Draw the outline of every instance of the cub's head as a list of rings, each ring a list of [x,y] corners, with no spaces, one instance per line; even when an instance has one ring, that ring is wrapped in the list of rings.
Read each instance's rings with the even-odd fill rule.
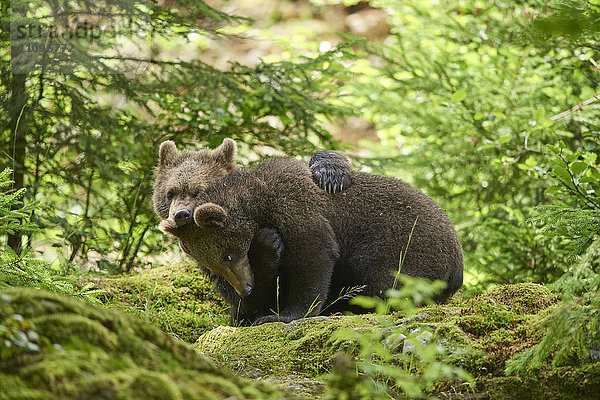
[[[257,230],[257,226],[252,220],[229,213],[221,206],[213,203],[204,203],[195,208],[193,215],[194,224],[190,224],[178,227],[174,220],[166,219],[161,222],[161,228],[166,232],[179,238],[182,249],[191,256],[200,264],[215,274],[225,278],[242,298],[248,296],[254,287],[254,278],[248,257],[248,254],[252,240]]]
[[[194,151],[178,151],[173,141],[165,141],[160,145],[158,166],[156,166],[153,199],[155,212],[159,215],[162,220],[168,220],[180,227],[193,221],[193,199],[197,196],[211,184],[234,170],[237,148],[235,141],[227,138],[219,147],[212,152],[208,150]]]

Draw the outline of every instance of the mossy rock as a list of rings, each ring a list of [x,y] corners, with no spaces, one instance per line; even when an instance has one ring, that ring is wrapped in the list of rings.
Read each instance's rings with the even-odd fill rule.
[[[356,345],[345,339],[341,332],[379,332],[379,342],[392,351],[403,352],[402,333],[428,328],[433,334],[431,339],[447,348],[447,355],[444,361],[462,367],[475,377],[476,387],[469,388],[459,382],[445,384],[441,397],[459,398],[460,393],[478,398],[531,398],[560,399],[571,394],[578,383],[584,399],[594,399],[593,393],[600,385],[599,373],[592,373],[591,364],[572,368],[570,373],[549,368],[521,377],[505,376],[504,365],[508,359],[539,342],[544,333],[539,323],[559,305],[558,296],[542,285],[525,283],[500,286],[462,302],[454,301],[450,304],[421,308],[418,315],[408,318],[402,315],[367,315],[336,317],[318,317],[295,321],[289,324],[275,323],[252,327],[219,327],[202,335],[194,345],[221,365],[239,373],[267,379],[278,379],[296,374],[298,380],[322,380],[322,373],[331,371],[334,356],[341,349],[356,358],[359,354]],[[531,389],[537,380],[539,389]],[[562,375],[564,383],[559,382]]]
[[[541,311],[546,309],[552,305],[558,303],[559,295],[551,291],[543,285],[532,283],[520,283],[516,284],[504,285],[493,288],[487,293],[487,297],[492,300],[510,307],[511,311],[517,314],[536,314]]]
[[[201,334],[211,329],[215,326],[227,323],[229,319],[228,311],[229,307],[217,293],[208,279],[198,267],[192,264],[181,263],[169,266],[154,268],[146,271],[113,277],[99,277],[80,279],[82,285],[92,281],[97,289],[102,289],[107,293],[100,298],[108,307],[135,315],[155,325],[165,332],[189,343],[193,343]]]
[[[109,310],[72,298],[34,289],[15,288],[2,290],[0,296],[0,399],[164,399],[285,398],[283,393],[266,385],[242,379],[215,367],[211,361],[183,342],[138,319],[113,310]]]
[[[315,317],[293,321],[289,324],[279,323],[272,323],[248,327],[240,327],[220,326],[202,335],[193,346],[231,368],[239,372],[276,376],[284,376],[294,373],[306,378],[313,378],[329,371],[333,357],[338,350],[343,347],[343,343],[336,339],[334,334],[340,329],[345,329],[352,326],[357,329],[370,329],[381,325],[382,316],[368,315],[367,316],[331,317]]]

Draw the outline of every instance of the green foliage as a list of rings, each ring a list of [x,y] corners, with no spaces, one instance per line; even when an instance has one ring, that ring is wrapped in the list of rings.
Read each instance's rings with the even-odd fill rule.
[[[548,47],[557,45],[571,45],[575,42],[579,45],[593,48],[600,38],[595,25],[600,15],[600,3],[596,0],[587,1],[581,0],[552,0],[535,10],[530,17],[532,21],[526,25],[526,28],[517,32],[526,40],[531,40],[541,47]]]
[[[570,151],[562,140],[555,145],[549,145],[548,148],[554,156],[551,160],[551,174],[557,182],[546,189],[546,194],[550,195],[557,200],[557,204],[537,207],[540,215],[530,218],[530,223],[541,225],[540,231],[544,236],[564,238],[565,245],[571,252],[573,258],[584,253],[587,248],[600,231],[600,175],[596,162],[597,157],[595,143],[588,141],[585,150]]]
[[[369,4],[387,11],[390,35],[382,43],[363,42],[362,49],[376,62],[358,61],[350,68],[358,77],[344,87],[361,115],[376,125],[381,144],[368,146],[375,158],[366,161],[375,171],[395,175],[415,184],[441,203],[456,225],[465,254],[468,283],[513,282],[523,281],[550,282],[561,276],[570,257],[558,239],[545,236],[527,224],[526,220],[535,214],[533,207],[551,202],[547,189],[546,171],[552,169],[547,152],[547,144],[563,140],[568,147],[587,149],[599,124],[595,102],[572,115],[576,119],[585,120],[585,124],[553,119],[553,115],[570,108],[594,94],[599,73],[587,59],[595,56],[595,48],[570,44],[562,34],[552,35],[551,46],[538,45],[544,41],[538,29],[530,25],[536,21],[561,15],[561,4],[571,4],[571,15],[581,15],[581,24],[590,27],[595,15],[589,2],[580,1],[543,3],[539,2],[446,1],[442,6],[431,2],[374,0]]]
[[[0,127],[0,166],[13,166],[17,188],[27,187],[26,204],[41,196],[51,208],[36,213],[35,217],[43,230],[28,241],[51,243],[70,269],[86,264],[111,272],[126,271],[144,264],[141,258],[164,251],[166,246],[151,205],[152,172],[160,141],[174,138],[180,146],[216,146],[226,137],[232,137],[251,146],[268,144],[289,154],[312,152],[321,143],[335,144],[322,125],[326,119],[347,114],[349,110],[330,104],[328,97],[335,98],[339,91],[336,75],[346,72],[341,62],[352,54],[345,46],[308,58],[247,66],[232,62],[224,71],[202,61],[208,43],[228,40],[221,28],[247,22],[245,18],[232,16],[210,7],[202,0],[185,1],[185,6],[116,0],[76,3],[61,0],[25,2],[2,0],[0,24]],[[53,27],[64,30],[64,40],[78,49],[55,64],[49,62],[52,56],[35,60],[34,53],[17,53],[17,45],[44,44],[43,37],[26,37],[20,42],[10,39],[11,26],[27,25],[34,21],[45,34]],[[13,70],[20,59],[28,67],[16,75]],[[74,19],[93,25],[76,27],[65,23]],[[40,9],[48,11],[49,18],[37,18]],[[105,10],[120,10],[112,15]],[[15,66],[8,63],[12,55]]]
[[[539,344],[517,355],[506,364],[506,373],[513,374],[544,368],[550,360],[552,367],[589,363],[600,360],[600,320],[600,265],[598,237],[600,230],[600,199],[598,193],[600,189],[600,174],[596,162],[600,143],[598,139],[600,120],[590,112],[598,107],[588,105],[591,101],[587,101],[553,119],[559,119],[569,115],[574,115],[568,126],[568,130],[581,132],[582,139],[575,144],[560,140],[554,145],[548,145],[549,172],[555,182],[546,189],[546,194],[554,200],[554,204],[537,207],[538,215],[530,219],[530,223],[538,226],[541,234],[547,237],[560,240],[562,249],[566,250],[570,256],[570,266],[553,286],[561,291],[565,304],[547,317],[543,324],[546,332]],[[591,28],[591,23],[598,18],[600,10],[595,2],[565,1],[554,3],[549,13],[533,24],[533,30],[559,41],[570,43],[590,43],[598,39],[597,30]]]
[[[513,357],[506,365],[506,374],[512,374],[522,373],[527,370],[534,370],[542,368],[550,361],[552,366],[571,365],[579,365],[600,360],[600,315],[598,311],[600,307],[600,241],[595,240],[583,256],[554,284],[555,288],[561,292],[565,303],[544,320],[540,329],[546,333],[540,343]]]
[[[92,289],[94,284],[78,287],[77,282],[72,279],[60,276],[49,267],[48,263],[37,259],[28,252],[18,255],[4,244],[0,244],[0,288],[21,286],[37,288],[59,293],[72,295],[84,298],[90,301],[98,303],[98,301],[94,296],[101,292]],[[19,200],[25,189],[21,189],[11,194],[0,192],[0,220],[2,224],[0,228],[0,233],[23,232],[31,232],[37,229],[36,224],[29,222],[22,222],[38,204],[32,203],[26,206],[22,206]],[[11,170],[7,169],[0,173],[0,189],[8,187],[13,183],[10,179]],[[21,336],[17,335],[17,339]]]
[[[36,225],[29,221],[22,221],[28,219],[31,213],[37,205],[33,203],[27,205],[23,205],[21,200],[27,190],[24,187],[17,190],[4,192],[14,184],[14,181],[10,179],[12,171],[6,167],[0,174],[0,235],[13,234],[16,232],[31,232],[36,230]]]
[[[350,399],[376,399],[400,396],[408,398],[421,398],[434,389],[436,385],[445,380],[457,380],[473,382],[472,376],[461,368],[448,364],[444,359],[447,355],[447,350],[439,343],[443,338],[435,336],[429,327],[424,324],[415,329],[409,330],[401,322],[385,329],[371,330],[361,330],[341,329],[334,335],[337,339],[347,341],[357,348],[358,360],[356,364],[357,371],[364,376],[360,379],[353,379]],[[387,291],[385,300],[375,297],[358,296],[351,300],[352,304],[368,308],[375,308],[378,313],[387,313],[392,310],[399,311],[406,321],[416,314],[418,305],[432,304],[431,298],[444,287],[445,283],[437,281],[433,283],[427,279],[410,277],[398,274],[399,289],[392,288]],[[348,385],[348,379],[334,375],[329,381],[333,388],[328,398],[339,399],[347,398],[344,387]],[[337,370],[338,375],[344,373]]]
[[[598,342],[600,338],[600,320],[598,313],[599,302],[597,296],[593,297],[588,293],[563,306],[556,310],[543,322],[541,329],[548,331],[540,343],[518,354],[506,363],[506,373],[510,375],[527,370],[535,370],[541,368],[550,358],[552,366],[580,365],[584,362],[598,361]]]
[[[7,287],[29,287],[47,290],[53,292],[63,294],[67,294],[85,299],[90,302],[99,304],[99,300],[95,297],[103,293],[101,290],[94,289],[94,284],[92,283],[80,287],[78,283],[75,279],[63,276],[52,270],[47,262],[37,259],[29,253],[26,252],[20,255],[15,254],[11,249],[1,245],[0,250],[0,288]]]

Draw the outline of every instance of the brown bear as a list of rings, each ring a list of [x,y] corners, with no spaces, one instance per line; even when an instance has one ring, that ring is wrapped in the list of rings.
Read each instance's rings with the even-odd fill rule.
[[[156,213],[164,220],[169,220],[181,227],[190,223],[195,200],[208,186],[224,176],[234,171],[237,146],[233,139],[226,139],[213,153],[208,150],[194,151],[178,151],[172,141],[162,142],[159,152],[159,162],[155,172],[155,181],[153,198]],[[248,296],[240,297],[226,279],[199,265],[213,282],[219,292],[231,306],[231,324],[250,324],[259,316],[267,314],[276,309],[276,284],[277,272],[282,250],[282,241],[278,233],[272,229],[266,228],[257,232],[251,243],[248,253],[248,257],[255,283],[252,293]],[[344,156],[335,152],[323,152],[315,154],[311,161],[312,178],[323,189],[332,193],[342,190],[350,184],[350,164]],[[183,250],[189,252],[185,244],[179,241]]]
[[[248,296],[254,284],[253,271],[247,256],[253,237],[263,228],[273,228],[279,233],[283,242],[283,250],[277,274],[280,280],[279,315],[266,315],[257,319],[256,323],[279,320],[286,322],[319,312],[330,293],[336,295],[342,287],[366,285],[363,295],[380,295],[394,284],[393,272],[398,270],[401,252],[405,252],[402,270],[403,274],[445,281],[448,287],[434,299],[444,303],[462,284],[463,260],[461,248],[451,223],[446,215],[432,199],[402,181],[354,171],[350,175],[352,184],[336,195],[326,195],[314,184],[309,167],[292,160],[278,160],[263,164],[251,171],[238,171],[217,181],[195,199],[198,205],[194,213],[197,228],[191,226],[179,227],[173,218],[163,221],[163,230],[179,237],[191,255],[214,274],[224,277],[241,297]]]
[[[255,323],[279,320],[287,322],[306,316],[317,315],[326,299],[330,288],[330,278],[339,255],[338,246],[330,222],[325,218],[328,195],[313,182],[313,177],[307,166],[295,160],[276,160],[261,165],[250,171],[235,171],[208,187],[195,198],[198,205],[194,213],[195,224],[178,224],[173,217],[161,221],[162,230],[178,237],[184,250],[214,275],[225,278],[241,299],[254,297],[265,298],[264,307],[254,307]],[[276,276],[279,281],[279,298],[271,275],[268,280],[272,286],[258,290],[257,273],[269,275],[265,270],[264,262],[252,263],[250,250],[257,237],[267,229],[275,229],[282,240],[280,259],[277,263]],[[271,313],[277,309],[281,310],[277,316]],[[273,235],[267,237],[267,248]]]
[[[193,199],[211,184],[226,175],[234,171],[236,167],[236,160],[237,146],[234,140],[226,138],[221,145],[212,152],[208,150],[195,151],[191,150],[178,151],[173,141],[165,141],[160,145],[158,166],[155,171],[155,180],[153,198],[155,211],[162,220],[172,218],[179,224],[191,223]],[[309,164],[313,175],[313,180],[322,188],[328,192],[333,193],[338,192],[350,185],[351,166],[345,156],[333,151],[323,151],[314,155]]]
[[[250,325],[258,318],[273,312],[277,305],[277,279],[283,247],[283,243],[279,235],[274,229],[265,228],[258,231],[251,242],[248,254],[248,259],[254,280],[253,291],[242,299],[225,278],[214,274],[204,267],[200,266],[215,285],[217,290],[230,305],[230,325]]]

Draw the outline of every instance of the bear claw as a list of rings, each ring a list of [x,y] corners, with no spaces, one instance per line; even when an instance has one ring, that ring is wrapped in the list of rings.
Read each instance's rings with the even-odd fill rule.
[[[352,170],[348,160],[344,155],[335,151],[322,151],[315,154],[309,162],[309,167],[313,175],[314,182],[328,193],[333,194],[342,191],[350,185],[351,175]]]

